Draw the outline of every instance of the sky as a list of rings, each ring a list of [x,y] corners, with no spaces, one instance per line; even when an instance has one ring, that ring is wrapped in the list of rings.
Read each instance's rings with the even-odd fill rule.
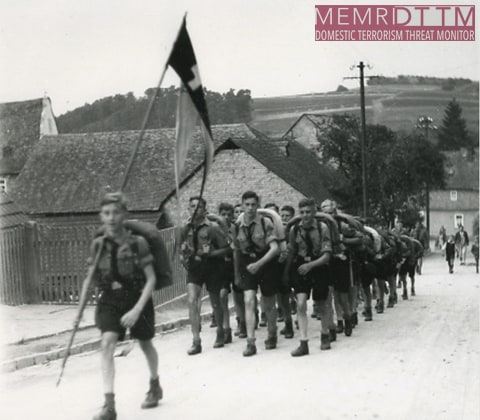
[[[361,60],[370,65],[365,74],[389,76],[408,74],[479,79],[479,42],[319,42],[314,40],[315,4],[396,4],[392,1],[284,0],[80,0],[1,0],[0,8],[0,102],[26,100],[49,95],[56,116],[102,97],[130,92],[139,96],[149,87],[156,86],[185,12],[187,12],[187,26],[195,50],[203,84],[210,90],[225,92],[229,89],[251,89],[253,97],[293,95],[334,90],[340,83],[350,88],[358,85],[358,81],[349,81],[342,78],[357,75],[358,70],[350,68]],[[406,0],[402,4],[472,4],[472,1]],[[178,77],[169,69],[162,86],[178,85]]]

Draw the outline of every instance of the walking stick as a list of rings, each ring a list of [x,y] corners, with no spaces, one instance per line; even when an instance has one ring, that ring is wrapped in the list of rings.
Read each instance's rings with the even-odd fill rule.
[[[74,322],[73,329],[68,343],[65,355],[62,362],[60,374],[56,384],[57,388],[58,387],[62,379],[67,360],[70,354],[70,351],[73,344],[75,335],[78,330],[79,324],[82,318],[82,316],[88,300],[87,296],[89,287],[92,282],[94,274],[96,270],[101,253],[103,248],[104,242],[103,237],[100,246],[97,252],[91,269],[90,269],[82,287],[82,292],[80,299],[77,317]]]

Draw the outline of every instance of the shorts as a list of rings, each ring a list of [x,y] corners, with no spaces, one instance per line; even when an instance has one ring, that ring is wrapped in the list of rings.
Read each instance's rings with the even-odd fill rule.
[[[373,282],[377,274],[376,265],[372,263],[367,261],[367,262],[362,263],[360,267],[360,278],[361,284],[363,288],[368,288]]]
[[[225,271],[223,268],[223,262],[218,259],[209,259],[200,261],[196,261],[192,257],[189,262],[187,273],[187,284],[190,283],[197,285],[201,288],[205,284],[208,292],[213,293],[219,293],[222,287],[223,281],[223,275]]]
[[[330,272],[329,267],[325,265],[315,268],[304,276],[300,275],[297,270],[299,266],[303,264],[303,259],[294,264],[291,274],[291,281],[295,294],[306,294],[308,300],[310,297],[310,293],[313,292],[312,294],[313,300],[318,301],[326,300],[328,296],[330,281]]]
[[[254,258],[244,254],[240,254],[239,266],[240,276],[240,283],[237,285],[240,290],[257,290],[259,286],[263,296],[268,297],[273,296],[279,292],[279,285],[281,282],[281,277],[278,276],[278,267],[275,266],[276,261],[271,261],[267,263],[255,274],[252,274],[245,268],[250,264],[261,259],[258,256]]]
[[[333,258],[330,263],[330,274],[333,285],[335,291],[343,293],[348,293],[351,287],[350,270],[349,262],[348,257],[345,261],[338,258]]]
[[[223,290],[227,290],[229,294],[230,293],[232,289],[232,284],[234,287],[234,268],[233,261],[224,261],[220,263],[219,271],[220,269],[221,273],[221,289]]]
[[[102,292],[95,313],[95,320],[96,326],[103,332],[114,332],[118,333],[120,342],[125,338],[126,329],[121,324],[121,320],[122,316],[135,306],[140,296],[140,292],[131,292],[123,290],[110,290]],[[145,305],[136,323],[130,329],[130,336],[143,341],[152,339],[155,334],[155,322],[153,301],[151,297]]]
[[[288,284],[284,284],[282,280],[284,271],[285,269],[285,262],[279,263],[281,262],[275,261],[272,265],[272,270],[277,273],[275,275],[278,279],[278,283],[277,287],[278,289],[277,293],[281,295],[288,295],[291,293],[291,289],[289,285]],[[272,276],[274,275],[273,273]]]
[[[416,263],[411,264],[413,263],[406,261],[400,266],[399,271],[399,275],[403,276],[407,274],[408,274],[410,278],[413,278],[415,274],[415,269]]]

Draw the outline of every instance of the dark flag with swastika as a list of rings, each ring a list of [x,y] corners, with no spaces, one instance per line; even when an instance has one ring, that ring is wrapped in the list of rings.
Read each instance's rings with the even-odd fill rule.
[[[182,85],[177,108],[176,135],[176,149],[175,164],[177,188],[179,187],[179,183],[187,154],[190,146],[199,116],[205,144],[205,160],[204,173],[200,195],[202,195],[207,176],[212,164],[214,150],[210,124],[204,92],[194,51],[186,26],[186,19],[185,17],[169,58],[167,64],[172,67],[181,79]]]

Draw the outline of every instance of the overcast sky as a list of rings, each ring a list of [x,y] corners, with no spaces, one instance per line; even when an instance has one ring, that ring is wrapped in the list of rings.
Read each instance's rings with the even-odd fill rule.
[[[254,97],[296,94],[334,90],[339,83],[353,88],[358,82],[345,82],[342,77],[358,75],[349,67],[361,60],[373,66],[365,73],[389,76],[408,74],[479,79],[479,42],[314,42],[315,4],[394,4],[388,0],[362,2],[329,0],[325,2],[307,0],[8,0],[0,0],[0,102],[31,99],[43,96],[45,92],[51,97],[55,114],[59,115],[101,97],[132,91],[140,96],[147,87],[156,86],[184,13],[188,10],[187,25],[196,53],[203,82],[208,89],[224,92],[230,89],[250,88]],[[401,4],[472,4],[472,1],[406,1]],[[177,78],[170,69],[163,85],[179,84]]]

